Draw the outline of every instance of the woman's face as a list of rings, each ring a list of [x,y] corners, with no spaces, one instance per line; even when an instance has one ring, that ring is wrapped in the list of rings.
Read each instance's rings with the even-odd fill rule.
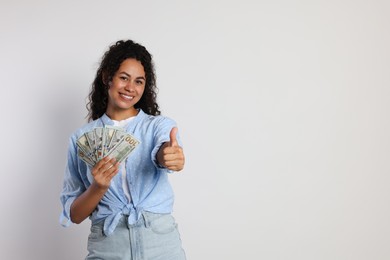
[[[114,75],[112,81],[109,82],[108,97],[107,115],[112,119],[117,120],[122,120],[128,118],[137,114],[139,112],[133,107],[141,98],[145,89],[146,79],[144,68],[140,62],[132,58],[128,58],[122,62],[118,70]]]

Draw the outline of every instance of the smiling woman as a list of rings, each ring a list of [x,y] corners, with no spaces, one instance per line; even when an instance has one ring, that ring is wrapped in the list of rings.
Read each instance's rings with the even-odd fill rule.
[[[142,46],[129,40],[116,42],[105,54],[92,85],[89,106],[89,122],[72,135],[69,146],[68,159],[61,198],[63,209],[60,220],[64,226],[82,222],[89,216],[92,223],[90,235],[88,239],[88,255],[85,259],[142,259],[185,259],[177,226],[171,214],[173,206],[173,192],[167,177],[168,172],[183,170],[184,164],[184,154],[177,136],[178,130],[174,121],[161,115],[156,100],[154,67],[150,53]],[[112,147],[107,140],[117,139],[126,145],[126,136],[134,137],[138,145],[124,161],[108,156],[95,157],[96,164],[81,159],[77,155],[84,154],[100,155],[104,149],[114,150],[116,146]],[[125,135],[121,136],[101,129],[119,129]],[[86,138],[81,146],[79,139],[86,134]]]
[[[104,55],[92,86],[92,90],[89,96],[89,120],[95,120],[102,116],[106,112],[109,98],[108,91],[113,83],[115,77],[120,79],[125,82],[130,79],[139,78],[136,82],[137,84],[141,79],[138,77],[143,77],[144,86],[144,90],[138,102],[134,102],[134,108],[141,109],[146,113],[152,115],[160,115],[159,107],[156,101],[156,79],[152,57],[145,47],[129,40],[130,41],[119,41],[110,47],[109,49]],[[127,72],[138,73],[131,75]]]
[[[113,78],[109,83],[109,87],[108,92],[109,98],[108,105],[106,113],[111,119],[118,120],[123,120],[132,116],[134,116],[139,112],[133,106],[138,103],[142,96],[145,88],[145,81],[146,81],[144,69],[141,63],[135,59],[129,58],[122,62],[119,69],[115,74]]]

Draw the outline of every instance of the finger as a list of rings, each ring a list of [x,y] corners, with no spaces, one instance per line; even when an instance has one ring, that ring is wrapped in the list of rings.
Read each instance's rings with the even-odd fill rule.
[[[96,170],[100,170],[100,168],[101,168],[112,158],[110,158],[107,156],[105,157],[99,161],[98,161],[94,167]]]
[[[178,129],[177,127],[173,127],[170,132],[170,145],[168,146],[173,147],[174,147],[178,146],[177,135]]]
[[[106,174],[106,178],[111,179],[119,172],[119,167],[120,163],[118,162],[114,164],[111,168],[107,170],[105,174]]]
[[[112,158],[104,164],[100,169],[102,172],[105,172],[109,170],[116,165],[117,162],[115,158]]]
[[[183,153],[182,150],[182,148],[178,146],[177,147],[173,147],[167,146],[163,151],[164,155],[167,154],[179,154]]]
[[[184,157],[183,153],[177,152],[175,153],[168,153],[164,154],[163,158],[167,163],[167,161],[182,160],[184,159]]]
[[[171,161],[173,162],[167,162],[167,166],[166,164],[167,169],[175,171],[179,171],[183,169],[184,163],[183,161],[173,161],[175,162]]]
[[[102,167],[103,167],[110,158],[108,157],[106,157],[102,159],[96,163],[91,172],[94,176],[100,172]]]

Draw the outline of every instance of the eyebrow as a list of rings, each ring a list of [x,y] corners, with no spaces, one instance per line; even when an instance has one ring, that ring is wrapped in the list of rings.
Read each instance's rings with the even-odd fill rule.
[[[124,74],[129,77],[131,77],[131,75],[125,72],[121,72],[118,74]],[[146,81],[146,78],[142,76],[140,76],[135,79],[142,79]]]

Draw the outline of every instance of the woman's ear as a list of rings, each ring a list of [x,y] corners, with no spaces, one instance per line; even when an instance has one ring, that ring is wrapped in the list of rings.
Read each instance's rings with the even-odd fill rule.
[[[102,78],[103,84],[109,87],[110,87],[112,83],[111,82],[109,79],[108,74],[106,72],[102,72]]]

